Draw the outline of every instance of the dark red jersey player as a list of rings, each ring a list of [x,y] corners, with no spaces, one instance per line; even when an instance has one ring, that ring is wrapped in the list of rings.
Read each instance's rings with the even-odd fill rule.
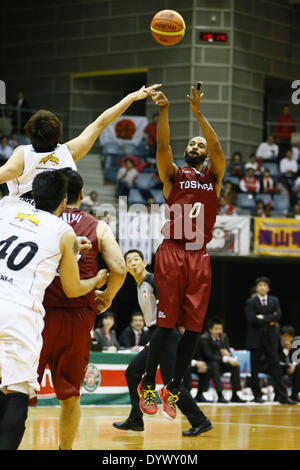
[[[39,380],[41,382],[46,364],[50,368],[54,389],[61,406],[60,417],[60,448],[65,451],[71,448],[77,431],[80,415],[80,390],[88,364],[91,339],[91,331],[94,325],[98,305],[104,312],[111,304],[113,299],[125,280],[126,274],[125,264],[122,253],[111,230],[105,222],[96,219],[87,213],[79,209],[83,195],[83,182],[81,176],[73,170],[66,168],[65,172],[69,182],[68,189],[68,206],[63,215],[64,220],[71,225],[78,237],[86,237],[91,243],[91,248],[89,252],[80,251],[78,262],[80,278],[85,279],[91,277],[92,273],[97,272],[97,259],[100,253],[109,271],[109,277],[106,269],[103,274],[106,280],[106,290],[97,292],[97,307],[95,301],[95,291],[78,298],[67,298],[62,291],[59,275],[55,278],[46,291],[43,303],[46,311],[43,335],[43,344],[38,368]]]
[[[174,375],[169,384],[160,391],[163,412],[173,419],[176,415],[176,403],[184,375],[193,356],[198,336],[201,331],[210,295],[211,281],[211,272],[209,256],[205,245],[211,240],[218,207],[218,200],[225,168],[225,158],[218,137],[209,123],[199,109],[202,97],[200,81],[196,90],[192,89],[192,94],[188,97],[192,111],[198,123],[204,137],[197,136],[189,140],[185,152],[186,167],[178,167],[173,161],[170,143],[170,133],[168,117],[169,102],[161,91],[152,93],[152,99],[160,108],[157,130],[157,148],[156,159],[159,175],[163,183],[163,191],[167,206],[167,221],[162,230],[164,238],[156,254],[154,271],[159,300],[157,312],[157,329],[151,340],[146,373],[139,387],[140,405],[143,412],[155,415],[156,407],[152,392],[155,385],[155,374],[166,339],[172,328],[182,326],[185,330],[178,347]]]

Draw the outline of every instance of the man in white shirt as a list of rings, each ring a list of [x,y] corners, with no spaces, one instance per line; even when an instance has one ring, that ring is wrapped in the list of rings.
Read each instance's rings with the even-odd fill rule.
[[[279,149],[278,145],[274,142],[274,137],[271,135],[268,137],[266,142],[262,142],[258,147],[256,153],[256,157],[259,158],[263,158],[264,160],[273,161],[277,161],[278,153],[279,153]]]
[[[125,161],[125,167],[121,167],[118,172],[117,176],[118,184],[117,192],[118,196],[124,195],[128,195],[129,191],[134,185],[138,177],[138,171],[134,168],[132,159],[128,158]]]
[[[280,173],[284,176],[288,178],[292,178],[296,176],[298,170],[298,166],[296,160],[293,159],[291,150],[287,150],[285,158],[282,159],[280,163]]]
[[[300,139],[297,144],[297,145],[292,147],[292,153],[293,159],[297,161],[299,164],[300,162]]]

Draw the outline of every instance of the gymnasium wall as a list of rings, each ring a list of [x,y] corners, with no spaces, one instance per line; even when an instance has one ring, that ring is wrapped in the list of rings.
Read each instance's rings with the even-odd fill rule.
[[[286,0],[254,0],[250,1],[234,0],[153,0],[147,3],[140,0],[125,2],[121,0],[54,0],[50,1],[28,0],[21,3],[11,2],[2,7],[0,52],[1,64],[1,78],[7,82],[7,92],[10,103],[18,89],[22,88],[33,107],[43,107],[66,112],[70,111],[70,74],[117,69],[149,68],[148,83],[161,82],[171,103],[170,113],[172,144],[175,157],[181,157],[187,138],[199,132],[189,109],[186,95],[192,85],[199,79],[205,82],[205,97],[202,108],[220,136],[227,158],[235,150],[240,149],[247,155],[263,137],[264,78],[266,74],[292,81],[300,76],[299,31],[299,8],[288,4]],[[185,38],[177,46],[165,47],[156,44],[149,31],[149,25],[154,13],[165,8],[177,9],[183,16],[188,27]],[[228,33],[228,40],[225,44],[204,43],[199,40],[199,31],[220,31]],[[121,98],[117,92],[100,100],[99,113],[110,104]],[[154,106],[147,100],[147,116],[151,116]],[[88,113],[82,112],[82,125],[91,117]],[[80,125],[80,106],[77,107],[76,124]]]

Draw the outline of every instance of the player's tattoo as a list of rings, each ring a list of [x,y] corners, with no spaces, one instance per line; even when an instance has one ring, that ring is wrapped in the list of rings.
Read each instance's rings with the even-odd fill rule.
[[[73,246],[73,251],[75,255],[77,255],[79,251],[79,248],[77,240],[75,240]]]

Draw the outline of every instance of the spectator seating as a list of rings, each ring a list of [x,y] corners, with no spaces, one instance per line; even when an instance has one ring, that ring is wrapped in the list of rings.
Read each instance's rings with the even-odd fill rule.
[[[264,160],[263,164],[263,168],[266,169],[270,170],[270,173],[272,177],[278,177],[280,176],[280,172],[279,169],[278,164],[274,162],[265,162]]]
[[[271,194],[267,193],[256,193],[255,198],[256,202],[258,200],[262,200],[264,203],[266,205],[273,200]]]
[[[152,174],[148,173],[140,173],[138,178],[136,182],[136,187],[139,189],[149,189],[149,190],[155,187],[156,183],[155,179],[153,178]]]
[[[102,148],[104,159],[104,168],[106,179],[112,182],[115,182],[118,171],[121,165],[121,160],[124,154],[121,147],[118,143],[110,142],[112,143],[107,143],[103,145],[103,150]]]
[[[154,199],[156,204],[164,204],[165,202],[164,196],[163,195],[163,191],[159,189],[151,189],[150,192]]]
[[[252,194],[244,193],[238,193],[237,198],[237,206],[241,208],[241,209],[254,210],[256,206],[255,201],[255,199]]]
[[[273,197],[272,211],[287,213],[289,210],[290,205],[290,201],[288,196],[284,196],[279,194],[275,194]]]
[[[146,202],[139,189],[135,188],[131,188],[129,192],[128,199],[128,203],[129,205],[136,204],[146,204]]]

